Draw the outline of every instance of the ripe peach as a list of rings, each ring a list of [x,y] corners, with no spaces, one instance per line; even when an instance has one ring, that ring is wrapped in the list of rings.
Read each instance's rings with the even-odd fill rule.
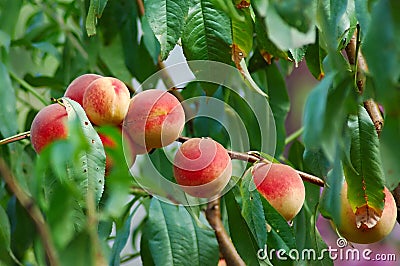
[[[83,97],[84,93],[91,82],[97,79],[102,77],[101,75],[93,74],[83,74],[72,81],[67,88],[65,92],[64,96],[68,97],[73,100],[77,101],[82,107],[83,105]]]
[[[32,123],[30,133],[31,140],[34,150],[39,154],[43,148],[56,140],[68,138],[67,137],[68,132],[67,127],[67,113],[64,107],[59,104],[51,104],[41,109],[35,117]]]
[[[116,144],[114,140],[105,134],[99,133],[99,136],[105,149],[107,148],[114,149],[116,146]],[[106,170],[105,168],[106,176],[112,168],[113,166],[113,161],[109,153],[108,155],[106,149]]]
[[[302,180],[298,173],[292,167],[282,164],[274,163],[270,164],[260,163],[254,167],[253,172],[254,181],[258,190],[262,196],[264,196],[268,201],[287,221],[292,220],[299,212],[305,200],[305,188]]]
[[[207,138],[192,138],[181,145],[174,159],[174,175],[177,182],[185,192],[195,197],[210,198],[219,194],[229,181],[232,171],[232,167],[231,160],[227,152],[223,146],[214,140]]]
[[[87,115],[91,122],[97,125],[120,125],[122,122],[127,112],[130,100],[129,90],[122,81],[112,77],[102,77],[96,79],[90,83],[89,87],[86,90],[83,97],[83,107]]]
[[[179,137],[183,129],[185,121],[185,116],[183,108],[179,101],[171,94],[166,91],[154,90],[147,90],[139,93],[132,98],[127,115],[124,122],[124,126],[135,142],[139,145],[148,148],[158,148],[169,145]]]
[[[341,206],[341,210],[340,214],[341,220],[336,226],[340,234],[345,238],[350,241],[355,243],[366,244],[376,242],[381,240],[388,235],[392,230],[396,222],[397,213],[397,209],[395,201],[393,196],[385,186],[384,190],[385,198],[385,203],[381,218],[374,227],[370,228],[364,225],[357,229],[356,221],[356,217],[354,212],[347,198],[347,183],[344,183],[343,187],[340,194]]]

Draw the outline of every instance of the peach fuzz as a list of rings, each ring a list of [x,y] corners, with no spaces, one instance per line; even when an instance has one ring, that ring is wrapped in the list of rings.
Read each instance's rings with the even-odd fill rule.
[[[367,244],[376,242],[381,240],[385,237],[390,234],[396,222],[397,213],[397,209],[395,201],[393,196],[390,192],[385,186],[384,190],[385,198],[385,203],[381,218],[374,227],[368,228],[362,225],[360,228],[357,228],[356,221],[356,217],[354,212],[347,198],[347,183],[344,183],[343,187],[340,194],[341,208],[340,214],[341,220],[336,226],[340,234],[349,241],[356,243],[363,244]]]
[[[181,145],[176,154],[174,161],[174,175],[177,182],[182,188],[186,192],[191,195],[196,197],[209,198],[216,196],[220,193],[229,181],[232,171],[232,167],[231,160],[225,148],[217,142],[208,138],[192,138]]]
[[[83,106],[83,97],[86,90],[90,83],[95,80],[102,77],[101,75],[93,74],[84,74],[76,78],[70,83],[65,92],[64,96],[68,97],[73,100],[77,102],[82,106]]]
[[[60,139],[66,139],[68,134],[67,123],[67,113],[64,107],[59,104],[51,104],[41,109],[35,117],[32,123],[30,132],[30,136],[33,147],[36,152],[39,153],[48,145],[53,142]]]
[[[155,148],[160,148],[168,145],[175,141],[178,138],[182,131],[185,123],[185,116],[183,108],[179,101],[171,94],[166,91],[151,89],[139,93],[132,98],[127,115],[124,121],[124,126],[127,132],[138,145],[145,147],[148,149]]]
[[[256,164],[252,172],[257,189],[262,196],[288,221],[293,219],[301,209],[305,199],[305,188],[302,180],[298,173],[292,167],[282,164],[274,163],[270,164],[261,163]]]
[[[129,90],[122,81],[112,77],[102,77],[93,81],[86,90],[83,97],[83,107],[87,115],[91,122],[97,125],[120,125],[122,122],[127,112],[129,106],[130,98]]]

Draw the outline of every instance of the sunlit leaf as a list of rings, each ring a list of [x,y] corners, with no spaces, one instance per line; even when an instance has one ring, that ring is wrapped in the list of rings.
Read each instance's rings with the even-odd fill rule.
[[[167,58],[170,52],[175,46],[182,33],[184,27],[185,19],[188,13],[188,1],[182,0],[146,0],[144,1],[146,13],[145,14],[152,29],[161,46],[161,59],[164,60]]]

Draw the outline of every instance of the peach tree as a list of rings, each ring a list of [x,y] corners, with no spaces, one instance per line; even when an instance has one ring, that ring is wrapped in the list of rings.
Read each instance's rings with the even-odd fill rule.
[[[383,241],[389,244],[393,237],[400,197],[400,106],[400,35],[399,2],[395,0],[141,0],[133,1],[81,0],[1,0],[0,5],[0,265],[334,265],[335,257],[327,251],[332,246],[345,249],[349,242],[362,244]],[[290,79],[305,72],[311,73],[313,86],[304,103],[296,93],[297,83],[289,87]],[[300,113],[300,127],[294,129],[287,119],[289,111]],[[336,236],[332,241],[325,233],[326,229]],[[318,221],[328,221],[326,228]]]

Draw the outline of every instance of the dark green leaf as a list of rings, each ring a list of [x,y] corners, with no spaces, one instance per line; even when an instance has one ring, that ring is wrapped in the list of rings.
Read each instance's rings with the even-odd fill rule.
[[[267,236],[266,223],[262,203],[260,197],[260,195],[257,191],[253,179],[252,172],[253,168],[251,166],[246,172],[242,178],[240,189],[242,198],[242,216],[246,221],[248,226],[252,232],[255,239],[256,239],[259,248],[263,248],[267,241]]]
[[[400,165],[398,161],[400,157],[400,149],[394,147],[400,147],[400,138],[399,140],[400,132],[400,123],[399,117],[388,115],[385,118],[385,123],[382,132],[380,136],[380,150],[385,178],[386,178],[386,185],[390,191],[397,187],[400,181]]]
[[[143,38],[142,39],[145,46],[147,50],[151,56],[155,64],[157,63],[160,55],[160,44],[157,39],[153,32],[146,16],[142,16],[141,18],[141,22],[143,34]]]
[[[159,199],[153,198],[150,205],[149,218],[146,224],[145,229],[149,247],[153,259],[157,264],[164,265],[185,265],[189,261],[194,265],[209,265],[216,264],[218,260],[218,245],[214,233],[211,229],[206,229],[198,228],[189,213],[181,206],[176,206],[157,200]]]
[[[87,141],[88,149],[84,151],[79,159],[80,164],[79,164],[78,168],[74,168],[78,178],[81,177],[80,184],[80,188],[85,196],[88,190],[93,190],[97,204],[100,200],[104,189],[105,161],[105,152],[100,138],[96,131],[91,124],[82,107],[76,102],[63,96],[63,101],[66,107],[69,121],[78,121],[80,126]]]
[[[344,171],[348,187],[348,198],[351,206],[355,209],[366,204],[378,211],[382,211],[384,206],[384,195],[383,191],[384,185],[384,176],[381,159],[378,136],[373,123],[366,110],[360,106],[358,116],[350,116],[348,124],[351,135],[351,146],[350,153],[351,165],[344,163]]]
[[[65,266],[74,265],[94,265],[94,259],[92,255],[92,246],[89,233],[84,231],[75,236],[75,237],[69,244],[67,248],[60,252],[59,254],[61,265]]]
[[[183,50],[187,60],[213,60],[227,63],[231,62],[230,46],[232,43],[230,20],[228,16],[220,10],[215,9],[211,0],[193,0],[190,5],[185,27],[182,36],[182,40]]]
[[[146,12],[145,13],[149,23],[154,33],[160,44],[161,48],[161,59],[164,60],[167,58],[170,52],[175,46],[178,40],[181,36],[184,27],[185,19],[188,14],[188,1],[182,0],[145,0],[144,3]]]
[[[86,28],[88,36],[96,35],[96,31],[97,19],[100,18],[106,5],[108,0],[90,0],[90,4],[86,20]]]
[[[112,252],[111,252],[109,265],[113,265],[115,266],[120,265],[120,254],[127,242],[130,234],[131,221],[138,208],[139,207],[136,207],[124,222],[122,227],[117,229],[116,236],[112,248]]]
[[[325,74],[324,72],[323,65],[322,63],[326,55],[326,52],[320,47],[319,38],[319,32],[317,31],[315,43],[308,45],[305,56],[307,66],[309,70],[314,77],[319,80],[323,78]]]
[[[17,0],[13,1],[2,1],[2,3],[0,3],[2,11],[1,13],[0,20],[0,30],[6,33],[12,38],[14,35],[15,28],[20,17],[19,15],[24,1],[20,0]]]
[[[10,223],[7,215],[5,211],[0,204],[0,250],[11,251],[10,246],[11,242],[10,229]],[[0,262],[2,258],[2,255],[6,255],[0,252]]]
[[[0,62],[0,85],[1,83],[0,90],[0,132],[4,137],[8,137],[14,135],[17,131],[17,126],[16,99],[15,92],[10,79],[6,66]]]
[[[363,48],[363,53],[367,62],[369,70],[372,76],[375,87],[375,91],[378,101],[384,104],[385,112],[390,112],[395,110],[399,110],[400,92],[398,88],[398,84],[400,76],[400,36],[398,19],[396,22],[396,15],[391,11],[400,8],[398,1],[382,0],[377,3],[373,8],[371,22],[365,37]]]

